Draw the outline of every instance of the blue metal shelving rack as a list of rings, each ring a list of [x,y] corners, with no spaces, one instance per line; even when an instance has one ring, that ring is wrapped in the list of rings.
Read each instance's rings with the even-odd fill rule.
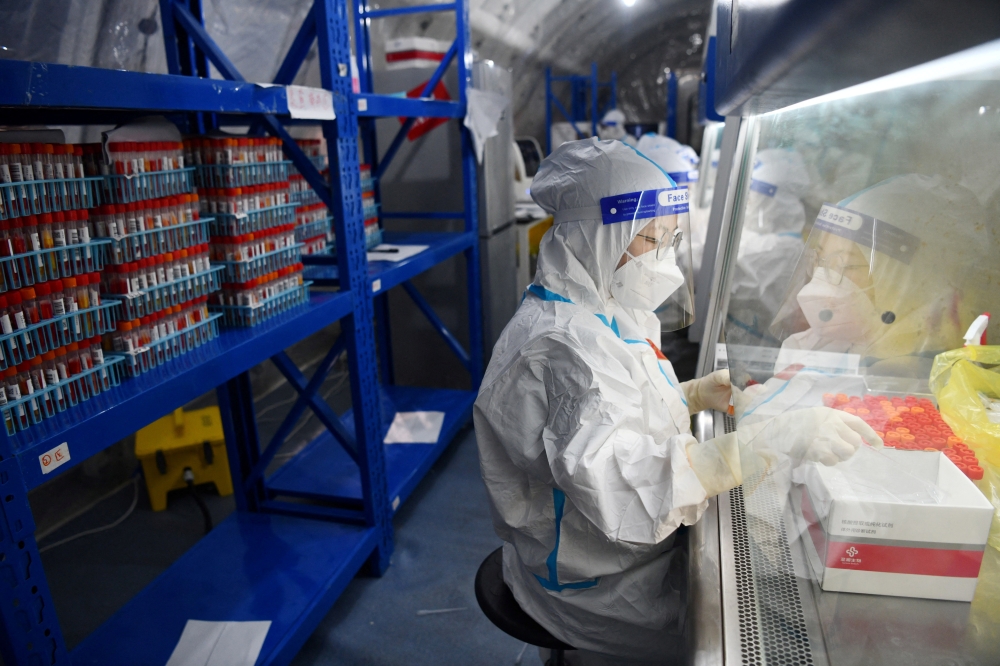
[[[546,68],[546,154],[552,153],[551,128],[553,120],[552,112],[553,106],[560,112],[567,122],[571,123],[576,130],[578,139],[585,138],[576,127],[576,122],[590,122],[592,126],[592,136],[598,136],[598,124],[605,113],[610,110],[616,108],[617,90],[617,75],[613,71],[608,82],[599,82],[597,63],[593,62],[590,75],[575,75],[553,76],[550,68]],[[569,111],[561,102],[558,94],[553,91],[553,84],[569,82],[570,102]],[[607,89],[610,97],[602,107],[599,103],[600,89]]]
[[[393,546],[391,515],[466,421],[482,374],[479,292],[475,163],[467,134],[462,131],[465,231],[452,234],[413,234],[390,241],[429,244],[431,248],[404,262],[389,264],[366,262],[359,169],[359,118],[368,156],[374,144],[365,120],[379,116],[464,118],[470,64],[467,0],[402,10],[370,10],[361,0],[316,0],[270,88],[246,82],[203,28],[200,0],[160,0],[169,76],[0,59],[0,114],[7,123],[103,124],[150,113],[164,113],[193,133],[205,131],[236,118],[283,139],[286,153],[334,215],[339,290],[314,292],[309,303],[251,329],[225,330],[218,338],[170,364],[143,375],[26,432],[0,439],[0,573],[9,584],[0,587],[0,655],[8,666],[43,664],[165,664],[188,619],[272,621],[258,664],[288,663],[345,587],[363,567],[377,575],[386,569]],[[217,386],[238,510],[71,652],[64,642],[39,557],[27,492],[213,387]],[[409,279],[460,251],[467,258],[471,345],[466,353],[427,307],[425,311],[469,368],[472,391],[398,388],[380,379],[373,303],[376,296],[399,284],[421,302]],[[448,56],[459,68],[460,100],[451,103],[371,94],[367,21],[400,12],[453,11],[456,19],[456,40]],[[336,120],[321,123],[330,151],[331,182],[327,183],[283,128],[289,119],[286,91],[314,41],[318,41],[323,87],[333,92]],[[258,436],[248,370],[271,359],[300,395],[275,437],[265,447]],[[395,412],[432,409],[446,412],[444,429],[437,444],[383,446],[382,439]],[[280,478],[263,473],[298,418],[310,408],[329,431],[284,467]],[[339,320],[342,333],[314,375],[307,379],[282,350]],[[347,353],[353,410],[336,414],[316,393],[335,359]],[[363,86],[361,94],[351,92],[350,14],[347,3],[353,1]],[[69,445],[71,460],[49,475],[42,475],[38,456],[62,443]],[[210,62],[226,80],[207,80]]]

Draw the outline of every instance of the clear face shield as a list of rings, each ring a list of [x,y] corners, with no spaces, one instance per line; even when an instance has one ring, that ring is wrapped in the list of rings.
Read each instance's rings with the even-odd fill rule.
[[[897,316],[891,307],[882,311],[876,302],[876,272],[882,269],[885,262],[901,262],[908,265],[920,243],[916,237],[886,222],[831,204],[824,204],[807,240],[805,250],[795,270],[789,291],[771,327],[772,334],[781,339],[801,330],[812,329],[821,340],[855,344],[870,343],[880,334],[880,329],[892,324]]]
[[[627,248],[611,280],[611,294],[622,306],[655,313],[661,324],[661,331],[672,331],[688,326],[694,321],[693,287],[687,188],[679,187],[630,193],[603,198],[600,202],[604,224],[633,224],[641,228]]]

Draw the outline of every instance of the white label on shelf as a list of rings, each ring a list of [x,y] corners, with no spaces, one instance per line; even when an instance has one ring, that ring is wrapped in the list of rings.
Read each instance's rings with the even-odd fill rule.
[[[381,290],[381,279],[377,279],[372,282],[372,293],[376,293]]]
[[[43,474],[47,474],[66,463],[70,460],[70,454],[67,442],[64,442],[56,447],[40,455],[39,460],[41,468]]]
[[[396,496],[393,500],[391,504],[392,510],[395,511],[397,510],[400,504],[400,497]]]
[[[335,120],[332,92],[324,89],[302,86],[290,85],[286,87],[287,102],[289,113],[292,118],[327,120]]]
[[[366,112],[368,108],[367,99],[362,98],[358,100],[358,112]]]

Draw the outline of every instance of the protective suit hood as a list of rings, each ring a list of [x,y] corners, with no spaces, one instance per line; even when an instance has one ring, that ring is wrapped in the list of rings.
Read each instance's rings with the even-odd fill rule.
[[[531,184],[531,194],[536,203],[555,218],[553,226],[545,235],[540,245],[537,270],[533,283],[596,312],[608,312],[612,299],[610,291],[611,279],[625,250],[648,221],[644,219],[603,225],[599,201],[605,197],[639,191],[675,187],[674,183],[666,173],[647,157],[622,142],[589,139],[563,144],[543,161]]]
[[[698,167],[700,160],[695,151],[691,148],[669,137],[652,134],[645,134],[638,141],[637,149],[655,162],[668,173],[673,180],[679,184],[698,181]]]

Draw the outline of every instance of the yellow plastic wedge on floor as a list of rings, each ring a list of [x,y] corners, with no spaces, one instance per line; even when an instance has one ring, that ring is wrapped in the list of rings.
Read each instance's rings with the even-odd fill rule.
[[[215,406],[203,409],[186,412],[180,409],[140,430],[136,436],[135,453],[142,465],[152,508],[155,512],[167,509],[167,495],[170,490],[186,488],[183,476],[185,468],[191,468],[195,485],[212,482],[221,496],[231,495],[233,490],[219,409]]]

